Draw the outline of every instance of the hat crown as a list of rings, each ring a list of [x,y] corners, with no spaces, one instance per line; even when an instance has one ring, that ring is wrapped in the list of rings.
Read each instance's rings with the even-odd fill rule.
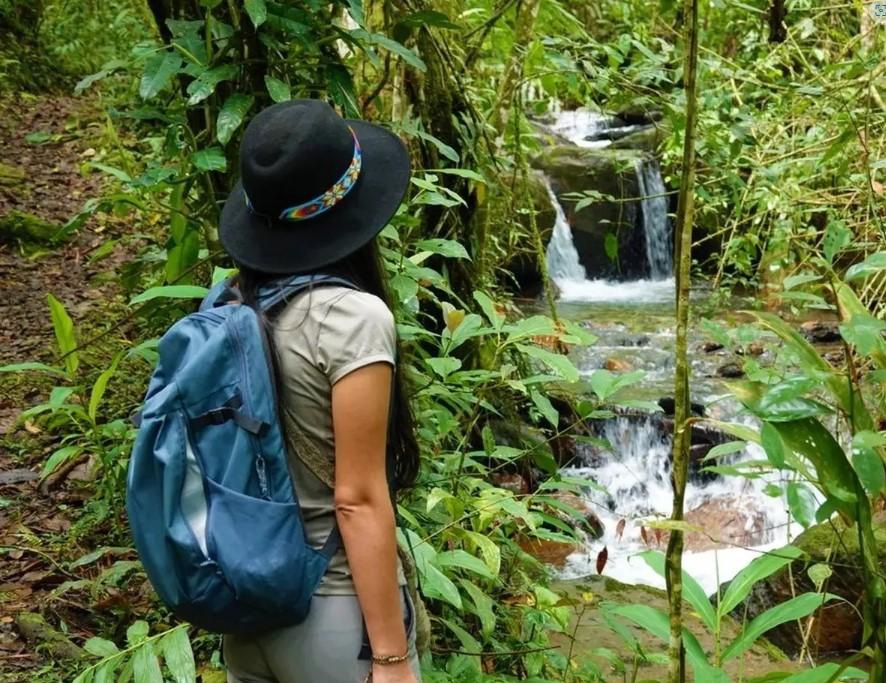
[[[294,100],[276,104],[264,110],[254,118],[246,128],[240,148],[240,169],[244,190],[255,212],[270,217],[277,217],[284,209],[307,202],[326,192],[342,177],[354,157],[354,137],[344,120],[325,102],[314,100]]]

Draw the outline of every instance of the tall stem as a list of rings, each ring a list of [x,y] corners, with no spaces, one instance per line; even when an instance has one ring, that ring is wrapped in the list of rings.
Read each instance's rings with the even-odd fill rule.
[[[673,503],[672,520],[683,521],[685,492],[688,472],[690,429],[687,421],[690,411],[688,345],[687,341],[690,303],[691,238],[694,212],[695,160],[695,133],[697,118],[698,10],[698,0],[683,0],[684,46],[685,50],[683,72],[685,87],[686,111],[681,179],[677,215],[677,237],[675,241],[676,287],[676,312],[677,320],[675,390],[675,424],[673,450]],[[669,645],[669,683],[683,683],[686,679],[684,646],[682,640],[682,569],[683,531],[675,527],[670,534],[666,556],[666,577],[669,605],[670,636]]]

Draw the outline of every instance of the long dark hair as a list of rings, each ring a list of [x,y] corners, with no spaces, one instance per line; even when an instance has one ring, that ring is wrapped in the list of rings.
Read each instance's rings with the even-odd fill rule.
[[[395,487],[399,490],[411,487],[415,482],[419,469],[419,450],[415,435],[414,420],[409,402],[403,368],[403,356],[398,341],[397,356],[397,369],[394,375],[391,427],[388,438],[388,447],[393,460],[393,478]],[[340,261],[318,270],[324,274],[342,276],[352,281],[363,290],[381,298],[388,307],[392,308],[377,242],[374,238],[368,243]],[[237,281],[244,303],[255,308],[259,289],[275,280],[286,276],[265,274],[239,264]],[[276,350],[272,348],[272,363],[274,370],[274,379],[280,396],[281,380]],[[270,319],[261,315],[269,339],[273,339]]]

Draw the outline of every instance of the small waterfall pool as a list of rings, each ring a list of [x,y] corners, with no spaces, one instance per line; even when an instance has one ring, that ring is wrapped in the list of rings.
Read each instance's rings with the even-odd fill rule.
[[[547,251],[548,273],[557,286],[559,314],[584,325],[599,338],[595,346],[572,349],[570,356],[586,378],[603,367],[618,372],[644,370],[645,380],[628,390],[633,398],[653,401],[674,395],[674,315],[673,240],[667,193],[657,161],[651,159],[636,163],[640,210],[649,277],[641,280],[619,281],[589,278],[573,242],[571,227],[549,184],[557,219]],[[563,472],[593,482],[585,498],[605,526],[605,534],[568,558],[561,577],[576,578],[596,573],[597,556],[605,547],[609,556],[603,573],[626,583],[641,583],[664,588],[664,582],[637,554],[650,548],[665,550],[667,534],[648,527],[649,519],[666,519],[671,515],[670,455],[672,440],[660,417],[635,415],[610,419],[600,424],[598,436],[612,445],[609,450],[579,445],[579,461]],[[710,476],[693,478],[688,485],[686,505],[688,522],[701,524],[719,544],[699,533],[688,539],[684,567],[710,594],[762,552],[783,545],[802,530],[788,520],[784,495],[776,493],[774,475],[756,479]],[[704,405],[709,416],[752,423],[729,398],[716,373],[720,358],[691,350],[693,401]],[[585,138],[595,138],[610,122],[605,115],[585,110],[560,113],[554,128],[581,146],[602,146]],[[753,445],[728,457],[731,464],[766,457]]]

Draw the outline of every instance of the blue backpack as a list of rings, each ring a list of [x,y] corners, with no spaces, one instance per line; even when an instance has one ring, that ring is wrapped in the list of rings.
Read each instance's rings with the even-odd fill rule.
[[[284,433],[278,415],[269,343],[254,308],[240,304],[238,292],[223,282],[210,291],[197,313],[190,314],[171,327],[159,342],[159,361],[149,385],[127,474],[126,505],[136,547],[147,574],[160,598],[179,617],[207,630],[222,633],[252,633],[297,623],[306,618],[312,596],[341,540],[336,527],[320,551],[307,544],[302,517],[290,477]],[[356,288],[349,280],[315,274],[282,280],[260,293],[259,307],[267,313],[308,286],[339,285]]]

